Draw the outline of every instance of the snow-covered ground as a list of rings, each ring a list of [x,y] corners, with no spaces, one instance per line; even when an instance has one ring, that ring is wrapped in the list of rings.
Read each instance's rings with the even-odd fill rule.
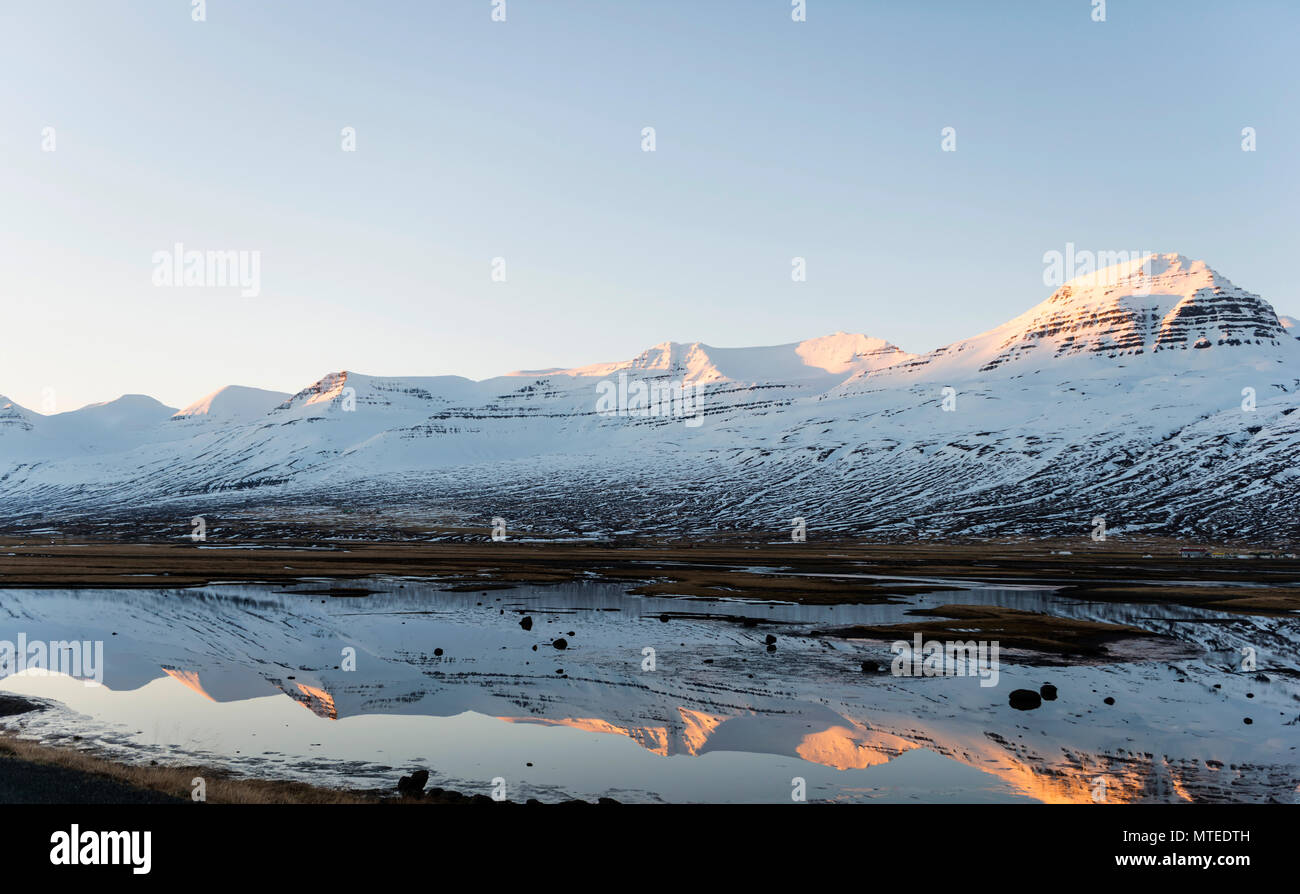
[[[384,378],[348,371],[332,373],[290,397],[249,388],[227,388],[179,412],[140,395],[47,417],[0,398],[0,521],[42,515],[102,518],[121,512],[175,511],[178,516],[223,508],[335,501],[355,508],[412,507],[477,519],[506,516],[514,528],[592,533],[625,530],[704,535],[717,529],[786,528],[794,516],[805,517],[810,531],[908,536],[1084,533],[1101,514],[1110,530],[1289,540],[1297,531],[1300,345],[1289,319],[1197,260],[1164,254],[1069,282],[1031,310],[991,331],[918,356],[877,338],[843,333],[775,347],[722,349],[698,343],[657,345],[631,361],[513,374],[478,382],[453,376]],[[698,401],[657,405],[665,413],[649,414],[636,389],[675,384],[701,387]]]

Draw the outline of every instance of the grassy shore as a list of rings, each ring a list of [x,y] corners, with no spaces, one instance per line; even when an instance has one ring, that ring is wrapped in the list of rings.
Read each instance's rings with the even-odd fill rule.
[[[7,731],[0,731],[0,791],[8,803],[158,803],[191,801],[196,779],[203,779],[205,802],[232,804],[292,804],[469,803],[492,800],[485,797],[472,798],[439,789],[427,790],[420,798],[394,797],[393,793],[329,788],[293,781],[259,779],[238,776],[221,769],[196,765],[171,765],[123,763],[105,758],[86,748],[50,745],[23,739]],[[0,717],[41,710],[43,706],[16,696],[0,694]]]
[[[321,591],[328,595],[365,596],[364,578],[376,575],[435,577],[450,589],[486,589],[525,583],[541,584],[596,579],[625,583],[630,593],[665,596],[713,596],[819,604],[870,603],[946,587],[926,580],[1060,586],[1064,596],[1101,601],[1170,603],[1243,613],[1276,614],[1300,610],[1300,559],[1182,558],[1174,541],[981,542],[946,544],[795,543],[742,540],[713,543],[628,542],[615,545],[568,542],[357,542],[348,540],[136,543],[30,536],[0,540],[0,588],[182,588],[224,581],[288,585],[310,577],[337,581]],[[900,582],[890,577],[922,578]]]

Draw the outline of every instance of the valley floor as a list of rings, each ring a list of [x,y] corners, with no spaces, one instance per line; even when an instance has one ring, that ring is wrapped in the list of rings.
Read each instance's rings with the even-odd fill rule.
[[[891,595],[949,589],[948,583],[1057,586],[1063,596],[1105,602],[1176,604],[1244,614],[1283,615],[1300,610],[1300,558],[1258,558],[1256,549],[1233,545],[1212,548],[1223,557],[1184,558],[1179,543],[1165,540],[970,542],[891,544],[741,540],[707,542],[629,541],[597,543],[562,540],[492,541],[449,530],[438,540],[358,541],[352,535],[230,542],[132,542],[43,533],[0,539],[0,588],[183,588],[223,581],[280,585],[320,578],[322,596],[365,596],[367,576],[436,578],[450,589],[480,590],[594,579],[625,583],[632,595],[725,597],[819,605],[889,602]]]

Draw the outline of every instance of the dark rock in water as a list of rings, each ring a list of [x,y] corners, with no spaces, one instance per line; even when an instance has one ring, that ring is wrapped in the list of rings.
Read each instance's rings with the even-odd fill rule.
[[[525,616],[520,622],[521,628],[527,631],[532,629],[533,623],[533,619],[529,616]]]
[[[1243,719],[1244,724],[1248,725],[1253,724],[1253,722],[1252,718],[1248,717],[1247,717]]]
[[[397,787],[400,795],[417,798],[422,797],[424,788],[427,783],[429,775],[428,771],[422,769],[413,772],[410,776],[401,777]]]
[[[1051,684],[1044,684],[1039,691],[1042,699],[1048,701],[1053,701],[1057,699],[1058,694],[1057,687]]]
[[[1042,700],[1039,693],[1030,690],[1018,689],[1011,692],[1009,698],[1009,703],[1011,707],[1017,710],[1032,710],[1041,707]]]
[[[1112,697],[1107,697],[1103,699],[1104,703],[1108,705],[1114,705],[1116,700]]]
[[[567,648],[568,644],[566,639],[562,638],[558,638],[552,643],[553,647],[559,650],[563,650]]]
[[[767,651],[772,652],[776,651],[776,645],[773,643],[769,643],[765,646]]]
[[[441,648],[435,648],[434,653],[435,656],[441,656],[443,653],[443,649]]]
[[[767,634],[765,638],[765,643],[770,645],[776,643],[777,640],[775,636],[771,634]]]
[[[1245,694],[1248,699],[1252,699],[1255,697],[1253,692],[1249,692]]]
[[[862,661],[861,668],[864,673],[874,673],[880,671],[880,666],[878,662],[867,660],[869,661]]]

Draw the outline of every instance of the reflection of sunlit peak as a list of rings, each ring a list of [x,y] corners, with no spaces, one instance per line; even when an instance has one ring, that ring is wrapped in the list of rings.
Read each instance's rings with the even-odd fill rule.
[[[297,687],[305,698],[300,700],[316,714],[331,719],[337,719],[337,710],[332,696],[325,689],[313,687],[298,682]]]
[[[211,701],[215,701],[210,694],[206,692],[202,686],[197,672],[177,669],[164,666],[162,668],[167,675],[178,681],[190,689]]]
[[[689,709],[679,706],[678,711],[684,724],[682,739],[687,753],[694,755],[699,753],[717,727],[727,718],[721,715],[715,715]]]
[[[276,682],[276,687],[315,714],[325,719],[338,720],[337,709],[332,695],[325,689],[311,686],[298,682],[295,689],[288,689]]]
[[[1128,760],[1098,756],[1080,764],[1044,764],[1035,760],[1021,760],[1006,751],[991,751],[976,759],[976,755],[953,756],[1004,780],[1017,791],[1044,803],[1056,804],[1071,803],[1129,803],[1152,798],[1154,792],[1166,791],[1185,803],[1192,800],[1177,767],[1154,762],[1146,758]]]
[[[600,718],[571,718],[509,717],[501,716],[499,720],[512,723],[530,723],[548,726],[559,726],[591,732],[620,735],[630,738],[647,750],[662,756],[669,755],[668,738],[668,730],[663,727],[630,728],[617,726]]]
[[[910,750],[920,746],[892,735],[879,733],[855,726],[851,728],[840,725],[834,725],[819,731],[805,734],[796,749],[796,753],[805,760],[840,770],[859,769],[886,763],[903,751]]]

